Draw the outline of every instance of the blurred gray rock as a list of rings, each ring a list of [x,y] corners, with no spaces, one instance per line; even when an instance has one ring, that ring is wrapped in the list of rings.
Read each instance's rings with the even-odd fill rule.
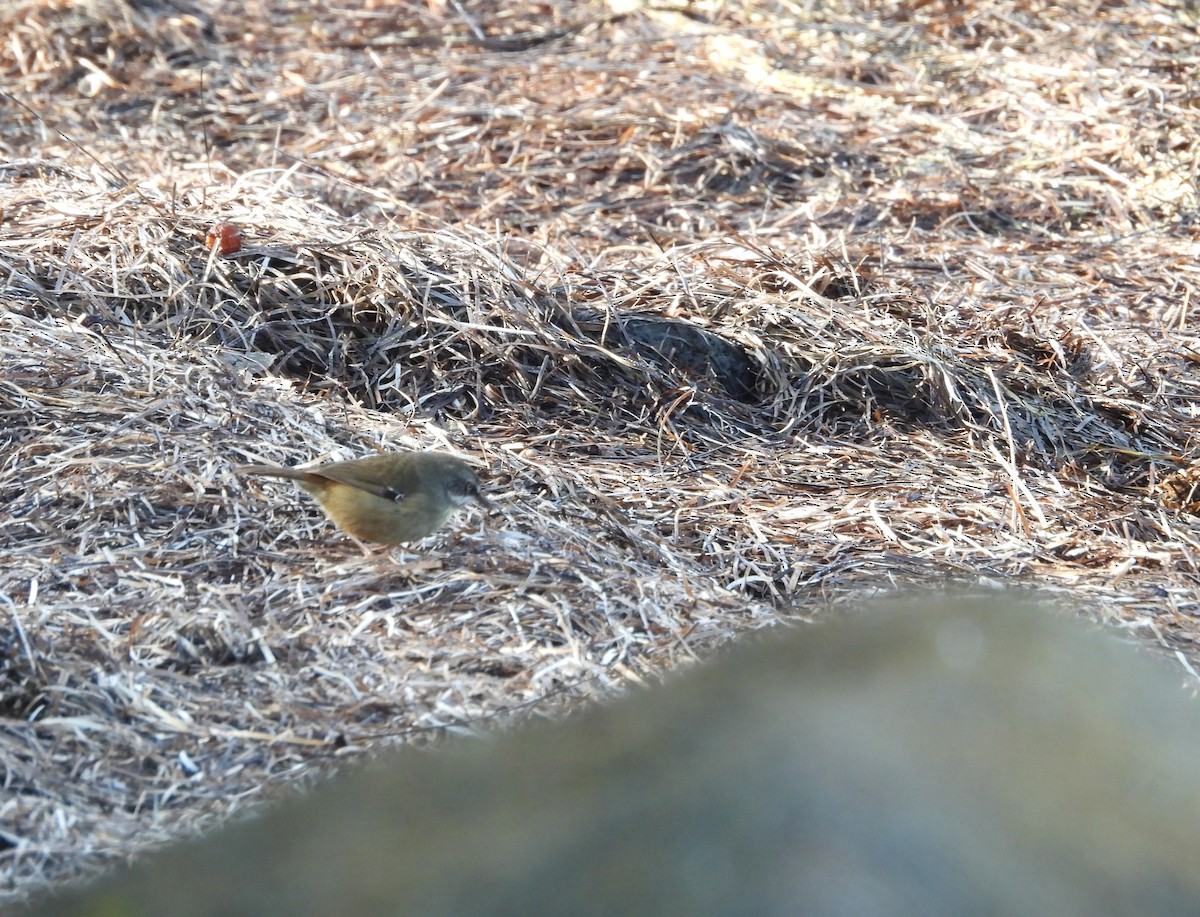
[[[431,752],[407,752],[335,781],[262,817],[163,852],[94,887],[42,904],[44,915],[516,915],[755,915],[993,915],[1200,914],[1200,708],[1181,687],[1184,673],[1063,613],[996,602],[914,612],[878,607],[843,620],[750,639],[715,661],[557,725],[539,725],[496,738],[452,741]]]

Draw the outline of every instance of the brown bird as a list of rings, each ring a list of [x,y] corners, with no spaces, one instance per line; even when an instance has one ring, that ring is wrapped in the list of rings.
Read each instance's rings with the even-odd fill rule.
[[[477,476],[467,463],[452,455],[436,452],[397,452],[300,469],[268,465],[247,465],[234,469],[240,474],[270,476],[295,479],[301,488],[316,498],[329,518],[348,534],[362,541],[390,544],[416,541],[436,531],[457,507],[473,501],[486,508],[491,505],[481,492]]]

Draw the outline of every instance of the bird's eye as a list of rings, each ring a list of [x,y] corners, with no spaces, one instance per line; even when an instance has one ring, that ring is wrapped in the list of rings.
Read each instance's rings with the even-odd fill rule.
[[[447,486],[447,493],[454,502],[461,505],[473,501],[480,501],[480,494],[477,482],[466,479],[456,479],[449,482]]]
[[[384,490],[384,496],[391,501],[398,503],[404,500],[406,496],[405,492],[389,488]]]

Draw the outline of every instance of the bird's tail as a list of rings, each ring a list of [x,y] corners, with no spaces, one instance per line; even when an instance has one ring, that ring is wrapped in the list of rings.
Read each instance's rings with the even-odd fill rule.
[[[242,475],[249,475],[268,476],[303,480],[310,476],[310,472],[302,470],[270,465],[260,465],[256,464],[238,466],[234,468],[235,473]]]

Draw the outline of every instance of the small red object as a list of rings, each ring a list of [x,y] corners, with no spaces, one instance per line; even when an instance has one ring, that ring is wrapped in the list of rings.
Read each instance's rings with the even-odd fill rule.
[[[242,242],[241,230],[233,223],[223,221],[215,224],[211,227],[206,236],[205,245],[210,250],[215,247],[218,254],[225,255],[233,254],[240,250]]]

